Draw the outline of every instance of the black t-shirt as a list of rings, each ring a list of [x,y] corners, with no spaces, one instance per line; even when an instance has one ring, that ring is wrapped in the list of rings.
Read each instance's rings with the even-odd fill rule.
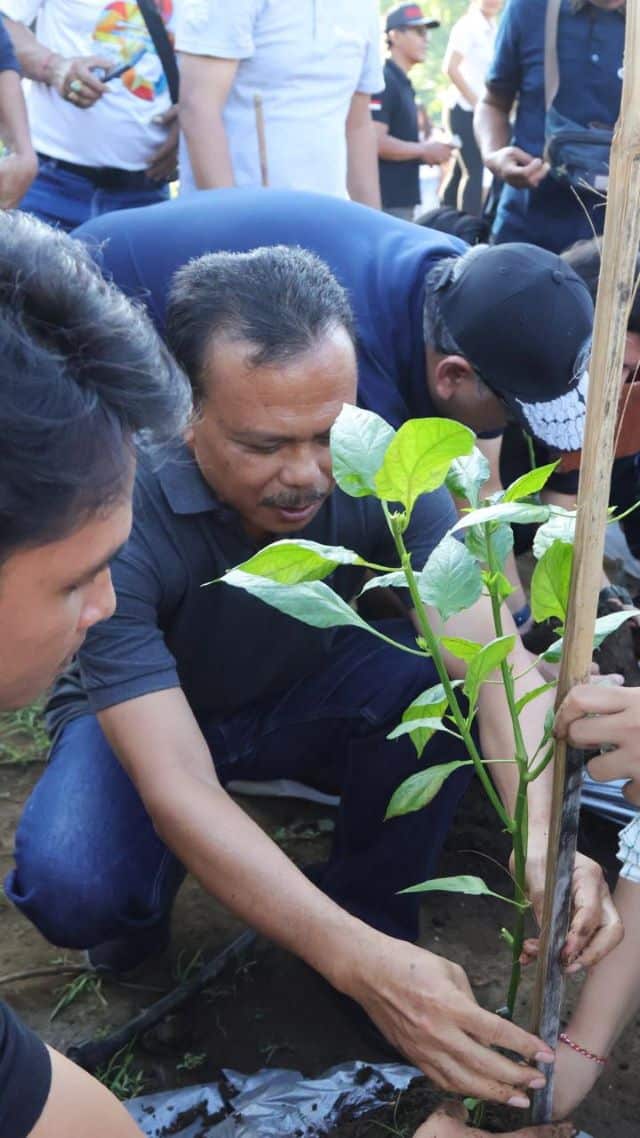
[[[379,95],[372,96],[370,104],[373,120],[387,125],[389,135],[400,140],[417,142],[419,138],[417,112],[414,89],[407,75],[393,60],[387,59],[384,66],[385,88]],[[420,203],[419,160],[391,161],[380,159],[379,164],[381,195],[383,208],[410,207]]]
[[[20,1021],[4,1002],[0,1001],[0,1137],[5,1138],[25,1138],[31,1132],[43,1111],[51,1087],[51,1063],[49,1054],[43,1042]]]

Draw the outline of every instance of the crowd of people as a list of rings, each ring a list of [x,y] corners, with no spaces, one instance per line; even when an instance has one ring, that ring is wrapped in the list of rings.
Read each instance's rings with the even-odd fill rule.
[[[613,903],[598,864],[578,854],[563,964],[590,976],[555,1054],[542,1039],[479,1007],[461,968],[418,945],[418,899],[401,889],[432,874],[469,775],[462,766],[425,810],[384,822],[392,791],[419,767],[411,742],[387,738],[409,700],[437,680],[435,669],[354,628],[312,630],[230,588],[200,588],[274,538],[292,534],[353,549],[379,565],[394,559],[383,519],[370,499],[345,496],[332,481],[329,432],[344,402],[375,411],[396,427],[414,417],[444,416],[472,428],[491,468],[487,491],[500,489],[509,432],[526,432],[540,456],[563,461],[547,493],[565,506],[575,502],[588,389],[588,362],[606,192],[605,148],[620,105],[625,0],[506,0],[475,0],[451,30],[443,67],[451,82],[442,132],[418,108],[409,72],[424,59],[435,20],[416,3],[398,5],[384,15],[387,58],[382,62],[380,16],[373,0],[284,3],[238,0],[232,11],[218,0],[5,0],[0,25],[0,111],[7,150],[0,171],[0,221],[0,334],[3,350],[0,471],[0,708],[19,708],[46,690],[51,755],[20,820],[5,896],[55,945],[87,950],[90,967],[122,976],[169,946],[173,900],[187,871],[250,926],[293,952],[359,1005],[391,1044],[444,1089],[524,1108],[545,1080],[536,1064],[556,1063],[554,1113],[564,1119],[588,1092],[621,1030],[638,1007],[640,825],[632,821],[622,839],[623,872]],[[106,1090],[42,1043],[0,1002],[0,1134],[9,1138],[133,1138],[140,1131]],[[289,778],[341,797],[330,858],[311,880],[251,821],[226,790],[227,783]],[[557,715],[556,730],[584,748],[616,744],[589,763],[594,780],[625,779],[624,798],[640,805],[639,707],[635,689],[591,686],[574,689]],[[512,557],[503,631],[512,634],[523,737],[534,753],[553,700],[544,683],[521,638],[532,625],[527,599]],[[527,889],[537,919],[542,912],[552,767],[529,788]],[[418,568],[456,522],[455,504],[443,488],[420,498],[404,539]],[[476,731],[488,764],[514,750],[502,687],[483,685]],[[446,634],[485,643],[494,637],[485,598],[446,622]],[[633,438],[614,470],[611,501],[627,506],[640,497]],[[443,211],[418,225],[423,164],[441,167]],[[623,382],[633,384],[640,360],[636,302],[629,321]],[[411,645],[418,629],[409,610],[381,622],[386,635]],[[491,774],[506,809],[514,807],[515,773],[509,764],[493,762]],[[469,248],[455,233],[484,212],[492,243]],[[462,1118],[437,1113],[422,1138],[460,1138]],[[349,602],[363,585],[359,569],[342,566],[333,587]],[[427,743],[420,765],[442,761],[440,737]],[[447,759],[465,758],[458,740],[447,737]],[[450,655],[449,674],[463,680],[467,665]],[[550,1138],[542,1127],[518,1131],[519,1138]],[[640,548],[631,514],[626,537]]]

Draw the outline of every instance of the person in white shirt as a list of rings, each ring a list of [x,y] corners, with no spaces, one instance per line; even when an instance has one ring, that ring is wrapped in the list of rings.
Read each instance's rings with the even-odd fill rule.
[[[369,110],[369,96],[383,86],[379,49],[378,11],[374,0],[354,0],[346,6],[341,0],[300,0],[296,5],[282,0],[236,0],[231,8],[222,0],[183,0],[177,14],[176,45],[179,55],[181,82],[180,118],[182,133],[180,153],[181,192],[228,186],[268,186],[318,191],[353,199],[379,209],[380,202],[375,134]],[[262,98],[266,176],[261,167],[255,96]]]
[[[443,204],[478,216],[482,213],[483,161],[473,132],[473,109],[484,91],[485,77],[493,57],[496,28],[496,18],[503,0],[472,0],[466,13],[452,27],[442,67],[452,82],[447,95],[447,123],[452,134],[460,137],[461,147],[442,190],[441,199]]]
[[[3,0],[2,17],[10,35],[24,76],[32,81],[26,97],[32,137],[39,161],[39,173],[19,207],[69,231],[100,213],[157,203],[169,197],[168,181],[176,168],[177,110],[172,106],[167,78],[136,0]],[[160,15],[170,31],[173,18],[173,0],[155,0]],[[35,34],[29,29],[35,20]]]

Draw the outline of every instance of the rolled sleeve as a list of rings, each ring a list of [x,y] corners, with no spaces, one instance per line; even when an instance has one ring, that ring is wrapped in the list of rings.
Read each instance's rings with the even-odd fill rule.
[[[520,22],[519,18],[521,6],[520,0],[508,0],[499,25],[495,46],[494,56],[487,75],[486,82],[488,87],[513,96],[520,90],[522,78],[520,40]]]
[[[20,71],[19,65],[16,58],[11,39],[1,19],[0,20],[0,72],[11,70],[18,72]]]
[[[144,540],[134,531],[131,539],[112,567],[113,583],[117,598],[115,615],[91,629],[78,656],[82,683],[91,709],[94,713],[143,695],[180,686],[176,662],[166,643],[160,624],[160,614],[166,600],[152,554],[146,550]]]
[[[391,117],[393,98],[393,94],[388,87],[371,96],[369,105],[372,118],[375,122],[379,122],[389,126]]]
[[[368,38],[359,79],[355,91],[359,93],[373,94],[380,91],[384,86],[384,79],[380,51],[380,36],[379,19],[377,7],[372,4]]]
[[[254,29],[259,7],[257,0],[237,0],[231,6],[221,0],[184,0],[177,5],[175,41],[176,50],[192,54],[228,59],[250,59],[255,52]]]

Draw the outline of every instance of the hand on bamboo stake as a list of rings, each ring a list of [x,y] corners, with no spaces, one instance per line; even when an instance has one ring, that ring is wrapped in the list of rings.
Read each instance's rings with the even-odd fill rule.
[[[489,1138],[489,1132],[485,1130],[466,1126],[467,1113],[461,1102],[444,1102],[415,1132],[414,1138]],[[502,1138],[572,1138],[576,1131],[571,1121],[539,1126],[529,1126],[505,1134]]]
[[[573,973],[593,965],[616,947],[624,935],[621,921],[612,899],[601,868],[596,862],[582,854],[576,854],[572,880],[572,917],[561,957],[566,973]],[[527,864],[529,895],[536,919],[540,925],[543,910],[546,865],[546,856],[533,854]],[[520,962],[526,966],[538,958],[539,947],[538,938],[528,938],[524,943]]]
[[[622,792],[625,798],[634,805],[640,805],[640,688],[629,688],[607,684],[578,685],[569,692],[557,713],[554,730],[557,737],[566,738],[578,749],[592,749],[611,748],[588,761],[587,768],[592,778],[597,781],[608,781],[614,779],[630,779]]]

